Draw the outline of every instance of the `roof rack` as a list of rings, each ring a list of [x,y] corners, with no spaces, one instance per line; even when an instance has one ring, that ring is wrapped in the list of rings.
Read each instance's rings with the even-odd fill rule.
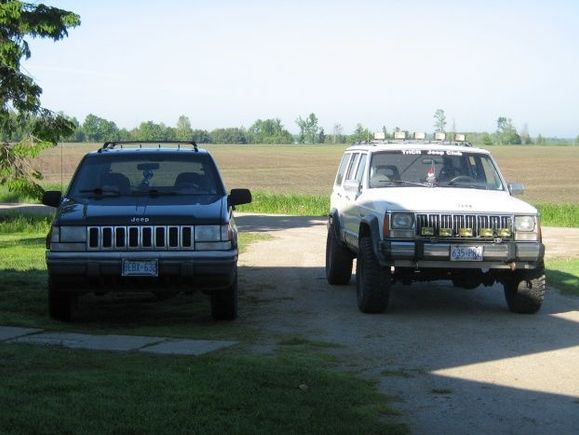
[[[351,144],[354,145],[370,145],[375,146],[380,145],[399,144],[411,144],[434,145],[448,145],[453,146],[474,147],[472,143],[468,142],[454,141],[447,141],[419,139],[383,139],[385,140],[377,139],[367,141],[361,141]]]
[[[147,140],[143,141],[109,141],[104,143],[102,147],[98,151],[99,153],[105,150],[110,150],[118,147],[122,149],[126,146],[137,146],[142,149],[144,144],[156,144],[158,149],[162,148],[162,145],[177,145],[178,150],[183,146],[187,145],[192,147],[193,151],[197,152],[199,151],[197,143],[194,141],[154,141]]]

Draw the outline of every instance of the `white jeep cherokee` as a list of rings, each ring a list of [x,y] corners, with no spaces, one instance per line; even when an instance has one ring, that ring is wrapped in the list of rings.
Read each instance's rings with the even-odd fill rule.
[[[496,282],[502,283],[509,310],[519,313],[535,313],[540,309],[545,293],[544,253],[538,211],[533,207],[511,195],[523,192],[520,184],[507,184],[489,152],[464,143],[416,140],[385,141],[378,140],[348,147],[340,163],[331,198],[326,249],[326,276],[329,284],[347,284],[351,278],[353,259],[357,258],[356,274],[358,307],[364,313],[383,312],[387,308],[391,283],[398,282],[407,285],[415,281],[451,280],[454,286],[471,289],[483,284],[488,287]]]

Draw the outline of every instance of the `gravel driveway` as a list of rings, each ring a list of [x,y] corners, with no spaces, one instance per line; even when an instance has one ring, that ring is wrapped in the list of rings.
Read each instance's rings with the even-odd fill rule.
[[[394,287],[388,314],[364,315],[358,311],[355,299],[355,276],[348,286],[329,286],[324,276],[325,220],[317,218],[250,216],[238,217],[240,230],[270,233],[274,239],[252,245],[240,260],[242,311],[245,304],[244,321],[274,336],[278,334],[302,335],[310,339],[333,342],[342,345],[332,350],[346,369],[378,381],[381,391],[398,398],[397,408],[404,413],[400,420],[407,423],[414,433],[554,433],[565,434],[577,433],[579,426],[579,298],[566,297],[553,290],[548,292],[544,306],[537,315],[515,315],[507,311],[501,286],[468,290],[456,289],[443,282]],[[544,233],[548,251],[560,237],[547,229]],[[565,240],[579,236],[571,230]]]

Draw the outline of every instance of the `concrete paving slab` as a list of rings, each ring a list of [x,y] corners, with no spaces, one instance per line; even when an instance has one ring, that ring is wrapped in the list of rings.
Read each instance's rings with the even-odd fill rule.
[[[237,341],[225,341],[203,340],[175,339],[169,339],[166,341],[139,349],[142,352],[164,354],[187,355],[191,355],[196,356],[211,352],[237,344]]]
[[[5,326],[0,326],[0,341],[4,341],[32,334],[38,333],[43,331],[42,329],[30,328],[15,327]]]
[[[164,341],[166,339],[162,337],[130,336],[122,335],[92,335],[75,333],[57,332],[47,332],[44,333],[21,337],[10,341],[10,342],[49,345],[57,345],[72,348],[95,350],[122,351],[129,351],[138,349],[145,346],[150,345]]]

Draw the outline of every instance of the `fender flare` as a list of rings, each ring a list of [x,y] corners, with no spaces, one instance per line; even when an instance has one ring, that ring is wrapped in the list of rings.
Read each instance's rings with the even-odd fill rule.
[[[367,216],[361,219],[358,236],[358,240],[363,236],[369,236],[372,242],[374,253],[379,260],[383,265],[384,261],[384,257],[380,249],[380,245],[381,239],[378,220],[376,216]]]

